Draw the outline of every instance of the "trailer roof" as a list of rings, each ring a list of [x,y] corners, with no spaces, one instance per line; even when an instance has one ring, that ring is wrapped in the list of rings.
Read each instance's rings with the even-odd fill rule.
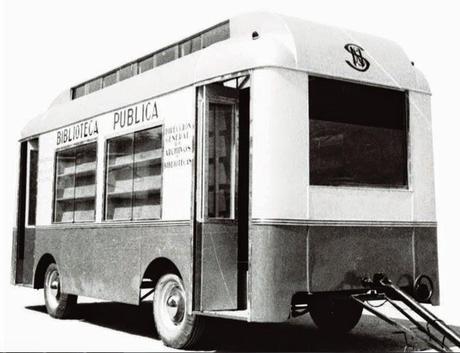
[[[73,99],[72,88],[67,89],[55,99],[47,111],[29,122],[20,135],[23,139],[62,127],[147,98],[159,95],[209,79],[223,75],[260,67],[277,67],[304,71],[312,74],[349,80],[404,90],[414,90],[430,93],[428,84],[419,70],[415,68],[402,49],[394,42],[378,37],[295,18],[269,13],[248,13],[229,20],[230,36],[207,47],[92,93]]]

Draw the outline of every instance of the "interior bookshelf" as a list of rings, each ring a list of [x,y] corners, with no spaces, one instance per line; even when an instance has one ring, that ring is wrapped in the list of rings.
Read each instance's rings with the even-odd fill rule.
[[[106,193],[106,219],[113,220],[150,219],[160,218],[161,209],[160,205],[162,178],[161,174],[162,152],[162,145],[161,126],[115,138],[108,141]]]
[[[56,177],[55,200],[55,209],[54,222],[70,222],[89,221],[94,220],[95,210],[96,184],[96,142],[84,145],[57,152],[56,157],[57,168]]]

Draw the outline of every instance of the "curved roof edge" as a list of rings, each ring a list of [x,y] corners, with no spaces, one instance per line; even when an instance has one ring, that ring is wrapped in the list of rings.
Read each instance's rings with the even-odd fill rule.
[[[414,90],[430,93],[428,83],[419,70],[414,67],[402,49],[392,41],[369,35],[289,17],[268,13],[251,13],[238,16],[230,20],[230,39],[216,43],[211,46],[128,79],[72,101],[69,88],[60,94],[53,102],[48,111],[34,119],[22,130],[21,139],[49,131],[141,100],[159,95],[222,75],[260,67],[268,66],[300,70],[314,74],[407,90]],[[346,48],[347,44],[357,45],[361,50],[354,51]],[[258,32],[258,38],[253,40],[253,32]],[[364,70],[359,70],[361,64],[368,67]]]
[[[431,94],[431,89],[428,81],[423,73],[419,68],[415,67],[414,66],[414,70],[417,84],[418,90],[423,92],[426,93]]]

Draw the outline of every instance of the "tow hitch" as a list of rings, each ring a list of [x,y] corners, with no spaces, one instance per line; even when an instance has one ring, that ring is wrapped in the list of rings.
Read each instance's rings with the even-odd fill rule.
[[[460,348],[460,336],[455,332],[441,320],[411,297],[395,285],[383,274],[375,274],[372,280],[368,278],[363,279],[363,285],[370,290],[364,294],[352,294],[351,298],[363,306],[367,310],[379,318],[401,330],[398,333],[404,334],[406,341],[406,348],[411,347],[407,340],[407,335],[418,338],[425,342],[429,347],[438,351],[445,352],[452,351],[447,344],[446,340],[450,341],[454,346]],[[380,312],[373,306],[368,303],[366,303],[371,300],[384,300],[388,302],[411,322],[417,330],[413,330],[399,323]],[[403,302],[412,312],[410,312],[395,301]],[[426,323],[423,324],[416,320],[414,313]]]

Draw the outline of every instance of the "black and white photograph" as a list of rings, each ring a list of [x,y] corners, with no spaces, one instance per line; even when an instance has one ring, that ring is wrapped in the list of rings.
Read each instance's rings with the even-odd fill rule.
[[[298,0],[213,1],[95,0],[3,0],[0,5],[1,57],[0,88],[2,212],[0,337],[1,351],[97,351],[128,352],[171,351],[381,352],[420,351],[441,352],[460,351],[460,157],[460,3],[455,0],[430,1]]]

